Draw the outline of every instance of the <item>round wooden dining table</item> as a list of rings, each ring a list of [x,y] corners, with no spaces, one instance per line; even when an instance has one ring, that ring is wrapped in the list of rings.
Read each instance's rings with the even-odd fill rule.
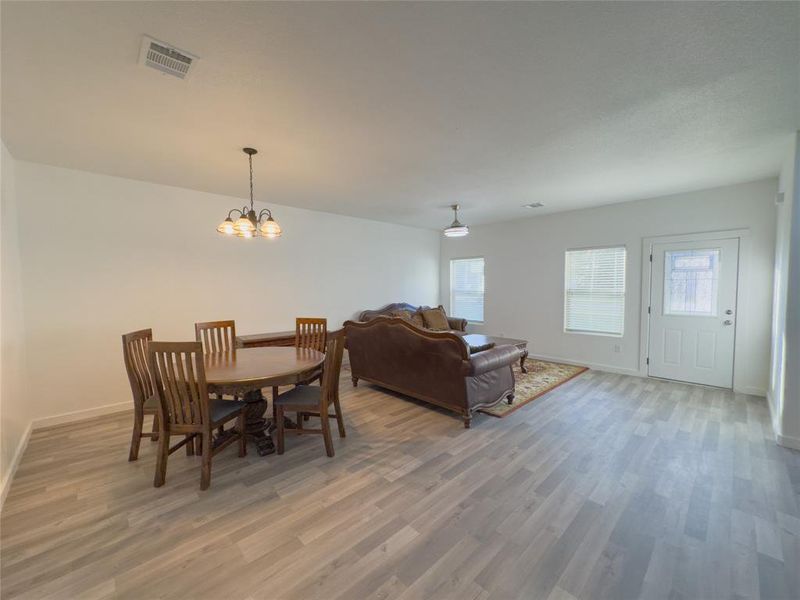
[[[205,354],[204,358],[206,379],[209,393],[214,394],[234,395],[247,402],[246,417],[246,433],[249,440],[254,442],[259,455],[263,456],[273,453],[275,449],[269,430],[270,423],[265,417],[267,403],[261,389],[295,384],[307,380],[322,367],[325,357],[324,353],[311,349],[290,347],[257,347],[255,348],[238,348],[231,351]]]

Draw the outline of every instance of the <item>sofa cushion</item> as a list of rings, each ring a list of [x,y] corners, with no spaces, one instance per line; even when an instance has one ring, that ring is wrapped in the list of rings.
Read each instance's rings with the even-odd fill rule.
[[[469,345],[470,354],[474,354],[480,352],[488,350],[495,347],[495,342],[488,342],[488,343],[480,345],[475,346]]]
[[[445,312],[442,306],[438,306],[440,307],[421,310],[426,328],[437,331],[449,330],[450,326]]]

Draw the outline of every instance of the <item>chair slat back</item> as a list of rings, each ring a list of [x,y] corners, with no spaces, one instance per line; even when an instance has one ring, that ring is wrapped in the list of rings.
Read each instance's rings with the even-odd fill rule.
[[[325,361],[323,367],[323,374],[321,384],[321,394],[324,409],[327,410],[327,406],[332,402],[338,393],[340,372],[342,363],[343,353],[345,338],[343,330],[331,333],[326,345],[325,354]]]
[[[214,353],[234,350],[236,341],[235,321],[231,320],[218,321],[195,323],[195,327],[196,341],[203,343],[203,351],[206,353]]]
[[[296,318],[296,327],[295,348],[310,348],[324,353],[326,348],[327,324],[327,318]]]
[[[155,393],[154,384],[148,363],[147,354],[147,347],[152,338],[152,329],[144,329],[124,334],[122,335],[124,361],[132,392],[134,401],[138,406],[142,406],[146,400]]]
[[[148,357],[156,388],[161,404],[162,415],[169,424],[199,429],[208,422],[208,395],[204,364],[202,343],[198,342],[150,342],[148,346]]]

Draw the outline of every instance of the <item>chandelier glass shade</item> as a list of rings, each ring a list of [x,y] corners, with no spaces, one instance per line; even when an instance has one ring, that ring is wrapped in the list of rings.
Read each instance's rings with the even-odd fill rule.
[[[455,204],[450,206],[454,212],[454,220],[448,228],[444,229],[444,235],[447,237],[463,237],[469,234],[469,230],[468,226],[462,224],[458,219],[458,213],[459,205]]]
[[[263,209],[257,214],[254,209],[253,178],[252,156],[258,152],[252,148],[243,148],[243,152],[248,155],[250,170],[250,207],[245,206],[241,209],[231,209],[226,218],[216,229],[220,234],[242,238],[262,237],[272,239],[282,236],[281,226],[273,219],[270,209]]]

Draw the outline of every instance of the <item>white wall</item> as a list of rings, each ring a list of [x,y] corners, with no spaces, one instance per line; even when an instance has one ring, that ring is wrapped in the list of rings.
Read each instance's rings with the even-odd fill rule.
[[[779,442],[800,449],[800,347],[800,207],[800,187],[797,183],[797,174],[800,170],[800,131],[793,138],[782,169],[779,184],[784,200],[777,208],[774,289],[770,381],[768,395],[776,436]]]
[[[471,327],[475,331],[528,339],[530,355],[576,362],[599,368],[633,374],[640,373],[640,326],[643,237],[748,228],[749,233],[742,249],[742,268],[746,270],[746,285],[741,289],[738,310],[734,388],[740,391],[764,395],[767,389],[775,225],[775,196],[778,181],[772,179],[751,183],[570,212],[566,212],[471,228],[469,237],[442,241],[440,293],[443,303],[449,303],[449,259],[461,257],[485,256],[485,324]],[[624,244],[627,248],[625,328],[623,338],[564,333],[563,325],[564,251],[570,248],[609,245]]]
[[[29,429],[31,414],[24,388],[24,332],[21,274],[17,221],[17,200],[15,188],[15,172],[16,162],[8,152],[5,145],[0,144],[0,342],[0,502],[5,496],[10,476],[13,472],[20,449],[24,446]]]
[[[17,161],[17,185],[19,203],[28,363],[31,374],[29,395],[36,419],[130,401],[130,392],[122,361],[121,334],[152,326],[156,340],[192,340],[194,321],[235,319],[240,334],[293,329],[295,316],[325,316],[334,328],[359,311],[395,301],[435,304],[438,300],[439,238],[436,232],[274,205],[270,205],[285,234],[278,240],[241,240],[220,236],[215,229],[230,208],[244,204],[242,200],[189,190]]]

